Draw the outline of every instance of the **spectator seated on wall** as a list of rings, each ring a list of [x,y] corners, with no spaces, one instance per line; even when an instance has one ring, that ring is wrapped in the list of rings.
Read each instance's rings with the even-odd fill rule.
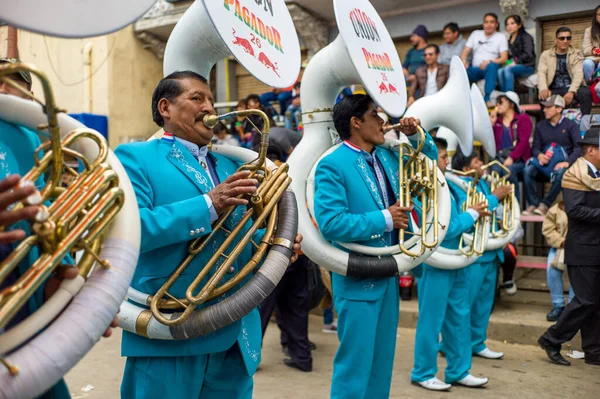
[[[288,108],[285,114],[284,127],[291,130],[295,130],[298,132],[302,132],[302,112],[300,98],[299,94],[292,97],[292,102]]]
[[[409,49],[403,62],[404,68],[404,73],[408,85],[411,85],[415,83],[416,77],[415,73],[418,68],[426,64],[424,54],[426,46],[427,48],[428,30],[424,25],[418,25],[414,30],[409,39],[413,47]]]
[[[584,81],[589,85],[592,83],[592,79],[600,73],[600,63],[599,65],[600,57],[600,6],[597,6],[594,11],[594,16],[590,27],[585,29],[583,43],[583,55],[585,58],[583,62]]]
[[[565,101],[560,95],[554,95],[540,104],[544,107],[544,112],[546,119],[538,123],[535,129],[532,150],[532,157],[525,169],[524,176],[524,186],[528,207],[522,214],[526,215],[537,214],[542,216],[546,214],[549,207],[553,204],[561,190],[561,184],[563,175],[572,163],[576,161],[581,155],[581,149],[577,144],[581,138],[578,126],[575,122],[563,117],[562,112],[565,106]],[[542,200],[538,195],[536,188],[536,181],[551,182],[551,187]]]
[[[280,115],[278,114],[284,115],[294,95],[299,94],[296,90],[299,90],[300,83],[306,66],[304,63],[301,67],[300,73],[296,82],[292,85],[286,88],[282,89],[271,88],[269,92],[263,94],[259,97],[261,106],[266,109],[271,109],[272,115]],[[279,105],[279,112],[270,104],[274,101],[278,101]]]
[[[506,37],[497,31],[498,27],[498,18],[496,14],[492,13],[488,13],[484,16],[483,25],[483,30],[476,30],[472,32],[462,53],[461,58],[467,69],[468,76],[471,83],[475,83],[485,78],[484,98],[489,108],[495,106],[490,101],[490,95],[496,87],[498,76],[498,70],[505,64],[508,59],[508,43]],[[472,62],[468,64],[468,58],[472,51]]]
[[[534,38],[526,32],[519,15],[512,15],[506,18],[505,23],[506,30],[510,35],[508,42],[508,51],[509,59],[505,67],[501,68],[498,73],[498,78],[501,92],[514,91],[515,78],[525,78],[531,76],[535,71],[536,57],[534,47]]]
[[[453,56],[456,56],[460,57],[466,44],[466,41],[460,33],[458,24],[451,22],[443,27],[443,35],[444,43],[440,47],[440,55],[438,58],[438,64],[449,65]]]
[[[437,62],[440,51],[438,45],[432,44],[426,47],[424,52],[426,65],[418,68],[415,73],[416,79],[410,88],[407,106],[408,108],[417,98],[435,94],[445,86],[449,76],[449,65],[441,65]]]
[[[525,113],[521,112],[518,95],[512,91],[498,95],[496,108],[491,112],[490,119],[493,127],[497,151],[497,155],[496,159],[510,170],[510,174],[509,181],[514,184],[516,197],[520,199],[519,179],[522,179],[525,168],[525,163],[531,158],[531,147],[529,143],[532,131],[532,123],[530,117]],[[498,166],[493,168],[503,176],[504,170]]]
[[[568,106],[579,107],[584,115],[591,114],[592,98],[590,90],[584,85],[583,68],[583,56],[581,51],[576,49],[570,45],[572,38],[572,33],[570,28],[563,26],[556,31],[555,40],[555,45],[542,53],[539,59],[537,72],[539,96],[540,100],[545,101],[553,95],[559,95],[564,97],[565,105]]]

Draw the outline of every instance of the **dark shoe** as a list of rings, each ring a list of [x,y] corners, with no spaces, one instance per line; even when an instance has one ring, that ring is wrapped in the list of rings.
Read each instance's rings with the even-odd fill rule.
[[[311,372],[312,370],[312,365],[311,365],[307,367],[303,367],[294,362],[291,358],[287,358],[287,357],[283,359],[283,363],[287,366],[293,368],[295,368],[301,371],[306,372]]]
[[[316,344],[309,340],[308,339],[308,343],[311,350],[316,350],[317,347]]]
[[[538,339],[538,343],[541,348],[544,349],[550,361],[555,364],[565,366],[569,366],[572,364],[562,356],[560,352],[560,346],[556,346],[549,344],[545,341],[543,336]]]
[[[594,355],[587,353],[586,353],[584,358],[586,364],[600,366],[600,355]]]
[[[286,346],[282,346],[282,352],[286,357],[290,357],[288,347]]]
[[[564,306],[562,307],[553,307],[553,309],[546,315],[547,321],[553,322],[558,320],[563,311],[564,311],[565,307]]]

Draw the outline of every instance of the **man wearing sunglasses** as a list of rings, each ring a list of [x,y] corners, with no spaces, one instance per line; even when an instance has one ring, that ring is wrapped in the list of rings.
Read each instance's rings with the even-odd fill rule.
[[[449,65],[438,65],[438,58],[440,54],[440,50],[438,46],[434,44],[430,44],[425,49],[424,53],[426,65],[417,69],[415,73],[416,77],[416,81],[410,88],[409,96],[407,106],[410,106],[416,99],[437,93],[447,82],[449,75]]]
[[[583,53],[571,46],[572,34],[570,28],[563,26],[558,29],[556,33],[555,45],[550,49],[543,52],[540,56],[537,73],[538,81],[539,99],[545,101],[553,95],[559,95],[563,96],[567,106],[579,106],[583,115],[591,114],[592,100],[591,93],[585,85],[583,77]]]

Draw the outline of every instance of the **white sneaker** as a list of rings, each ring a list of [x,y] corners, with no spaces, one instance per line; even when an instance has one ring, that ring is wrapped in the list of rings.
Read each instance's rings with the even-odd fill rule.
[[[488,348],[485,348],[485,349],[475,354],[480,357],[482,357],[488,359],[500,359],[504,356],[504,352],[497,352],[493,351]]]
[[[488,378],[482,377],[483,378],[472,376],[474,375],[469,374],[464,378],[456,382],[459,384],[468,387],[480,387],[488,383]]]
[[[450,389],[452,385],[448,384],[447,384],[440,380],[436,377],[434,377],[430,379],[422,382],[417,382],[420,386],[426,389],[436,391],[446,391]]]
[[[331,323],[333,324],[324,324],[322,331],[324,333],[337,333],[337,324],[335,323]]]
[[[512,296],[516,294],[517,292],[517,287],[514,281],[515,280],[509,280],[505,282],[502,285],[503,288],[507,294],[507,295]]]

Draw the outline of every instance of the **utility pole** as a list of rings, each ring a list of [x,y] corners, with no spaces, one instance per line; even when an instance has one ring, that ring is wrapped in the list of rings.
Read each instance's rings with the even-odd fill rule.
[[[8,27],[7,48],[7,58],[19,58],[18,43],[18,35],[17,28],[10,26]]]

